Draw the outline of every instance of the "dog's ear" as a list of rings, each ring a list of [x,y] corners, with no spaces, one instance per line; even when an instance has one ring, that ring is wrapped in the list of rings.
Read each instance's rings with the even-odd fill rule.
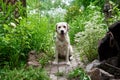
[[[57,22],[56,24],[56,33],[57,31]]]
[[[66,23],[67,25],[67,31],[69,31],[70,27],[68,23]]]

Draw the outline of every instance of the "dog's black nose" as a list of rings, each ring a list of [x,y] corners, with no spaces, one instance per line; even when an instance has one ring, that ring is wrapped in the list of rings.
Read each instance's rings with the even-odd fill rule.
[[[64,32],[65,31],[61,30],[61,34],[64,34]]]

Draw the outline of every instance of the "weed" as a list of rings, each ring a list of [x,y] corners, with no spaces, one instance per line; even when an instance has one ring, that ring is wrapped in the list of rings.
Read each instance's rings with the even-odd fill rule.
[[[90,80],[89,76],[87,76],[87,75],[84,71],[84,70],[80,68],[77,68],[73,70],[74,71],[69,72],[68,77],[69,80],[75,79],[76,80]]]
[[[34,69],[36,68],[32,69],[34,68],[28,68],[30,69],[25,70],[27,69],[19,69],[9,70],[5,69],[0,71],[0,80],[50,80],[47,74],[44,70],[44,69],[39,68],[41,69],[38,68]]]

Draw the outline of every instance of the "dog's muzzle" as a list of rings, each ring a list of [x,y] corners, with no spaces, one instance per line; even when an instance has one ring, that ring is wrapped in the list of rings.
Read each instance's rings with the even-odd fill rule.
[[[62,29],[61,31],[61,35],[64,35],[64,31]]]

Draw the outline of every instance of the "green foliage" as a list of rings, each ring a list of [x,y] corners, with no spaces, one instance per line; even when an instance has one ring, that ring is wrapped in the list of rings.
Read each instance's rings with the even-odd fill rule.
[[[21,19],[8,20],[10,21],[3,23],[1,23],[0,28],[1,28],[0,33],[0,45],[1,43],[0,50],[0,59],[1,57],[0,64],[1,66],[8,65],[11,67],[11,68],[20,66],[19,63],[26,60],[27,54],[30,50],[36,50],[38,52],[43,52],[48,53],[48,56],[53,56],[50,54],[54,51],[52,49],[53,43],[53,39],[52,41],[53,36],[52,32],[53,29],[49,23],[48,19],[45,17],[41,17],[37,14],[33,15],[29,15],[29,16],[26,20],[25,18],[21,20]],[[1,17],[4,18],[4,16]],[[20,24],[17,24],[18,22]],[[8,14],[10,14],[9,12]],[[16,22],[17,20],[17,23]]]
[[[26,27],[22,26],[18,24],[21,19],[24,15],[25,7],[24,9],[22,5],[19,1],[14,4],[14,5],[3,3],[3,1],[1,1],[0,4],[1,5],[0,8],[1,9],[0,12],[0,45],[1,43],[0,48],[0,67],[3,67],[4,65],[8,65],[12,67],[14,66],[14,67],[18,66],[20,57],[23,56],[23,53],[22,53],[24,50],[27,51],[29,46],[28,45],[29,40],[28,38],[28,34],[26,34]],[[25,50],[24,48],[26,47],[27,49]],[[18,9],[18,11],[15,10]]]
[[[80,68],[77,68],[73,70],[74,71],[69,72],[68,77],[69,80],[75,79],[76,80],[90,80],[89,76],[86,74],[84,70]]]
[[[14,28],[9,25],[5,24],[1,27],[3,27],[3,31],[1,31],[5,33],[1,33],[4,35],[1,35],[0,39],[1,47],[0,45],[0,50],[1,56],[5,56],[3,58],[3,60],[7,59],[9,61],[8,63],[11,67],[19,65],[19,60],[20,62],[22,57],[22,60],[26,59],[26,57],[27,53],[31,50],[35,50],[39,52],[43,52],[48,53],[48,57],[53,52],[52,48],[53,44],[53,38],[52,40],[53,35],[51,34],[52,32],[51,28],[48,24],[48,22],[47,18],[40,18],[40,20],[36,14],[33,20],[33,15],[27,19],[28,21],[26,22],[26,19],[21,20],[19,25],[16,25],[18,26]],[[35,17],[36,16],[36,19]]]
[[[29,5],[30,9],[34,9],[39,8],[41,10],[50,10],[52,8],[56,8],[60,6],[63,7],[65,7],[65,4],[61,4],[62,1],[60,0],[53,0],[55,1],[47,0],[39,0],[41,1],[37,0],[33,1],[34,0],[29,0],[28,3],[28,7]],[[37,5],[34,5],[35,4]]]
[[[28,0],[30,1],[26,0],[27,2],[28,9],[27,7],[28,10],[36,9],[41,7],[40,2],[39,0]]]
[[[46,72],[42,69],[36,68],[32,69],[34,68],[30,68],[28,69],[21,69],[7,70],[8,69],[2,70],[0,72],[0,80],[50,80],[47,74],[47,72]]]
[[[86,6],[88,6],[92,3],[93,3],[98,6],[103,6],[105,1],[106,0],[74,0],[72,4],[72,5],[83,6],[86,8],[88,7]]]
[[[77,34],[79,32],[84,30],[84,24],[83,24],[86,19],[87,18],[83,16],[86,16],[82,13],[79,17],[78,15],[75,21],[74,19],[70,24],[69,22],[70,28],[70,33],[69,31],[71,43],[74,44],[75,43],[74,38],[76,33]],[[84,18],[83,19],[83,17],[84,17]]]
[[[42,65],[43,67],[47,62],[48,64],[48,60],[52,58],[54,53],[54,50],[52,49],[54,45],[53,40],[53,36],[54,28],[56,28],[52,26],[56,24],[52,23],[54,24],[50,24],[49,19],[46,17],[41,17],[41,18],[37,15],[31,15],[33,16],[29,16],[28,21],[29,19],[28,23],[30,24],[25,24],[30,27],[31,31],[30,35],[31,34],[30,40],[31,38],[30,45],[32,50],[35,50],[41,53],[43,53],[43,55],[41,59],[39,61]]]
[[[49,18],[45,17],[41,17],[40,14],[28,14],[27,20],[26,18],[21,19],[23,18],[22,17],[17,19],[14,17],[10,17],[15,15],[11,13],[13,12],[15,6],[7,5],[10,6],[7,12],[6,7],[6,5],[5,4],[0,2],[2,5],[2,12],[0,12],[1,15],[0,16],[2,20],[0,20],[1,21],[0,24],[0,45],[0,66],[3,67],[7,65],[11,68],[18,67],[22,64],[20,63],[25,63],[27,59],[27,55],[30,50],[35,50],[39,53],[43,52],[45,56],[41,58],[40,63],[42,63],[44,66],[47,62],[49,58],[50,59],[53,55],[53,48],[52,50],[53,44],[53,33],[54,27],[51,26],[55,25],[55,24],[54,20],[52,23],[54,24],[50,24],[50,22]],[[31,6],[35,6],[32,8],[37,8],[37,5],[36,7],[35,4]],[[4,13],[6,13],[6,14],[4,17]],[[34,2],[37,3],[37,1]],[[19,9],[21,8],[20,6]],[[31,4],[30,2],[29,4]],[[21,11],[22,9],[19,11]],[[9,19],[6,19],[7,18]]]
[[[0,14],[1,19],[0,20],[0,53],[0,69],[1,67],[0,76],[0,80],[24,80],[22,79],[29,80],[49,80],[49,79],[45,72],[41,69],[32,69],[26,70],[22,69],[18,70],[19,67],[24,66],[26,62],[28,52],[32,50],[36,50],[38,54],[39,53],[43,53],[44,56],[39,59],[41,60],[39,60],[42,66],[44,66],[53,55],[53,48],[52,50],[53,44],[53,31],[55,27],[52,26],[56,24],[53,21],[51,25],[48,17],[41,17],[40,14],[29,14],[27,18],[25,18],[21,17],[17,19],[15,18],[13,13],[12,12],[15,6],[11,6],[7,8],[9,8],[7,12],[6,7],[6,5],[2,3],[2,7],[4,10]],[[34,3],[34,8],[37,8],[38,8],[39,4],[35,6],[35,4]],[[19,10],[22,11],[21,7],[19,7]],[[17,69],[13,69],[16,67]],[[29,10],[32,9],[31,7]],[[5,13],[7,14],[4,14]],[[10,70],[11,69],[13,70]]]
[[[29,27],[30,27],[31,31],[31,48],[37,50],[43,51],[44,52],[51,51],[51,48],[53,43],[53,39],[52,28],[49,24],[49,22],[47,18],[45,17],[41,17],[40,19],[38,15],[33,15],[29,17],[28,20],[29,20],[28,23],[30,23],[26,25]]]
[[[80,15],[81,11],[78,6],[72,6],[69,8],[68,9],[65,16],[65,20],[68,22],[72,22],[73,20],[77,20],[75,19]]]
[[[70,36],[72,44],[76,43],[77,47],[80,52],[80,57],[83,61],[87,57],[88,61],[92,61],[93,59],[97,58],[97,44],[99,39],[103,36],[106,31],[106,25],[105,25],[103,16],[100,12],[100,7],[93,5],[99,5],[97,4],[103,5],[104,0],[100,1],[92,0],[88,1],[82,0],[83,1],[77,0],[75,0],[75,5],[68,8],[66,13],[65,18],[61,17],[62,15],[55,16],[51,17],[50,15],[42,16],[41,16],[40,12],[39,14],[40,10],[48,10],[52,8],[56,8],[59,6],[61,6],[65,8],[65,4],[61,5],[61,0],[57,0],[53,5],[51,1],[52,0],[40,0],[42,1],[36,0],[32,0],[28,1],[27,4],[28,13],[31,10],[35,10],[39,11],[34,14],[28,14],[26,19],[22,17],[17,19],[16,19],[14,15],[14,10],[17,5],[20,16],[24,15],[24,10],[21,5],[21,3],[16,3],[16,4],[11,6],[11,5],[6,6],[6,4],[2,3],[2,0],[0,3],[2,10],[0,13],[0,64],[0,69],[2,66],[2,70],[0,70],[0,80],[24,80],[22,79],[29,80],[49,80],[48,77],[44,71],[45,70],[39,69],[29,69],[27,70],[23,69],[17,70],[19,69],[14,69],[15,67],[17,68],[24,65],[27,59],[27,55],[30,50],[36,50],[38,54],[39,53],[43,53],[43,55],[40,59],[39,61],[42,65],[43,67],[47,62],[48,64],[48,60],[52,58],[54,53],[53,48],[53,38],[55,30],[55,26],[56,22],[63,21],[64,18],[70,25]],[[82,80],[89,80],[89,78],[81,68],[77,68],[72,72],[70,72],[68,76],[70,79],[73,78],[78,78]],[[119,16],[119,9],[114,7],[114,10],[116,10],[118,16],[117,21],[120,17]],[[79,9],[82,5],[86,6],[85,10]],[[62,76],[62,73],[57,73],[58,76]],[[7,68],[9,69],[4,69]]]
[[[44,0],[42,1],[41,2],[41,10],[48,10],[53,7],[53,5],[51,0]],[[58,1],[59,1],[60,0],[58,0]]]
[[[29,35],[26,33],[28,33],[27,31],[27,27],[21,25],[17,25],[17,27],[12,27],[11,25],[5,24],[2,26],[2,28],[1,32],[3,32],[1,36],[0,37],[0,45],[1,43],[0,50],[1,55],[0,53],[1,57],[2,55],[3,60],[6,59],[5,61],[9,61],[7,62],[8,64],[6,65],[9,65],[13,67],[13,66],[17,66],[19,64],[19,60],[20,56],[24,56],[23,53],[25,51],[27,52],[30,47],[29,46],[29,40],[30,42]]]
[[[65,15],[65,21],[69,23],[70,27],[70,33],[69,31],[71,43],[74,44],[74,38],[75,34],[79,32],[84,30],[84,28],[83,24],[80,23],[83,23],[85,20],[85,18],[82,18],[85,16],[83,12],[79,7],[75,5],[76,6],[71,6],[71,7],[67,9],[67,11]]]
[[[13,5],[4,3],[3,1],[0,1],[0,6],[1,4],[0,9],[0,24],[2,24],[6,23],[7,24],[12,21],[13,22],[17,23],[18,22],[14,19],[17,17],[17,18],[21,16],[22,16],[22,17],[26,15],[25,9],[22,5],[20,1],[17,2]],[[16,10],[17,8],[17,12]]]
[[[79,52],[80,50],[80,55],[82,60],[85,61],[85,58],[86,56],[88,61],[92,61],[93,59],[97,58],[97,48],[98,42],[104,35],[106,31],[107,26],[103,23],[104,19],[100,12],[99,13],[100,9],[100,8],[95,6],[91,4],[90,7],[89,5],[86,11],[86,13],[87,15],[83,17],[85,17],[89,19],[85,21],[81,24],[84,24],[84,31],[82,31],[76,34],[75,37],[75,41],[77,44]],[[87,13],[90,13],[89,16]]]
[[[73,5],[80,6],[78,7],[84,6],[86,8],[92,3],[97,6],[99,6],[102,10],[106,0],[74,0],[72,4]],[[116,0],[109,0],[107,1],[111,1],[115,3],[117,4],[115,5],[120,5],[118,3],[120,2]]]

